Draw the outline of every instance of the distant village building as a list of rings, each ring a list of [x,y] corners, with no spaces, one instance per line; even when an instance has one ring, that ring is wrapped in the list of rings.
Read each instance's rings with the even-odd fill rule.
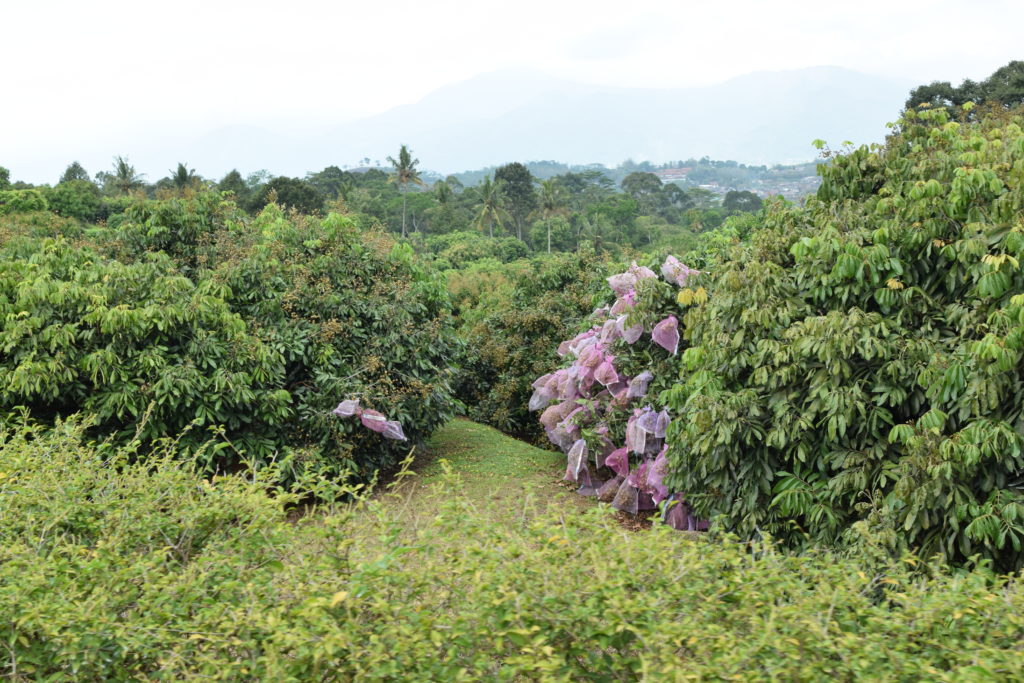
[[[670,182],[678,180],[685,180],[687,176],[693,169],[692,167],[684,167],[680,168],[662,169],[652,172],[663,182]]]

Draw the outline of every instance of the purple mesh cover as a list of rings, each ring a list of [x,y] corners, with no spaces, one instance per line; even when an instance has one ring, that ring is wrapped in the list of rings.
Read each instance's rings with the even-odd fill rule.
[[[616,475],[614,478],[604,483],[600,488],[597,495],[599,500],[606,503],[610,503],[614,499],[619,488],[624,480],[624,477],[620,475]]]
[[[635,377],[629,384],[628,398],[642,398],[646,396],[649,384],[654,376],[649,370],[645,370]]]
[[[629,272],[611,276],[607,279],[608,283],[615,293],[621,296],[632,290],[637,280],[636,274]]]
[[[614,471],[618,475],[624,477],[629,475],[629,464],[628,449],[624,447],[615,450],[610,453],[604,461],[604,465]]]
[[[667,281],[681,287],[686,286],[688,279],[693,276],[700,274],[701,271],[690,268],[683,264],[675,257],[670,255],[666,259],[661,268],[662,274]]]
[[[385,429],[380,433],[386,438],[403,441],[407,440],[402,427],[398,421],[389,421],[385,423]]]
[[[680,337],[678,329],[678,321],[674,316],[670,316],[657,324],[652,331],[652,337],[654,341],[674,355],[677,353]]]
[[[606,345],[613,342],[622,336],[622,333],[617,324],[615,319],[609,319],[603,324],[600,336],[600,342]]]
[[[634,414],[627,422],[625,439],[627,451],[642,455],[646,444],[646,434],[637,424],[638,415]]]
[[[349,399],[341,402],[332,412],[336,415],[343,417],[348,417],[356,414],[359,410],[359,403],[358,399]]]
[[[647,472],[646,489],[652,496],[654,503],[659,503],[668,496],[668,490],[663,481],[665,475],[667,471],[667,447],[663,447]]]
[[[642,324],[638,323],[630,327],[625,327],[626,316],[620,316],[616,322],[621,330],[621,337],[629,344],[634,344],[643,335],[644,329]]]
[[[583,496],[596,496],[603,482],[596,478],[591,471],[588,465],[584,464],[578,475],[577,481],[580,483],[580,487],[576,493]]]
[[[638,266],[635,260],[628,269],[628,273],[633,274],[638,280],[648,278],[653,278],[657,276],[651,269],[644,266]]]
[[[569,481],[578,481],[579,472],[586,466],[587,446],[584,439],[579,439],[571,447],[567,455],[567,465],[564,480]]]
[[[619,487],[611,503],[612,507],[634,515],[638,513],[638,502],[639,492],[637,488],[629,484],[625,479]]]
[[[613,364],[610,359],[615,357],[609,356],[597,369],[594,374],[596,380],[606,387],[618,381],[618,374]]]
[[[528,410],[532,412],[539,410],[547,406],[550,402],[555,397],[548,392],[543,388],[538,388],[533,393],[528,404]]]
[[[384,432],[386,428],[387,418],[378,411],[365,409],[360,413],[360,419],[363,425],[369,429],[378,433]]]

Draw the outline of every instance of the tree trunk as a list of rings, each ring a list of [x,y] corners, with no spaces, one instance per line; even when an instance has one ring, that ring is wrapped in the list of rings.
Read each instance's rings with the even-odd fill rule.
[[[403,201],[402,226],[402,238],[406,238],[406,189],[403,183],[402,196]]]

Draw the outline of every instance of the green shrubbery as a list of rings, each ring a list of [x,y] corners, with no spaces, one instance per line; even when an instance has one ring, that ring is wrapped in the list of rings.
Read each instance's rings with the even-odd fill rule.
[[[93,183],[87,180],[71,180],[60,183],[53,188],[46,188],[44,192],[50,210],[64,217],[76,219],[87,222],[95,222],[107,218],[109,211],[109,205],[105,201],[99,188]]]
[[[231,311],[211,282],[197,286],[178,272],[172,260],[163,254],[152,254],[145,260],[127,264],[109,260],[90,248],[72,246],[62,239],[37,241],[31,254],[4,252],[0,264],[0,342],[4,351],[0,365],[0,406],[8,412],[25,405],[38,418],[83,411],[95,417],[98,431],[130,437],[139,428],[144,439],[181,432],[189,424],[226,426],[232,442],[262,454],[281,440],[271,431],[281,429],[292,411],[290,394],[282,389],[284,377],[282,356],[250,333],[241,317]],[[153,407],[144,425],[137,424],[151,403]],[[186,440],[186,444],[207,438],[201,432]]]
[[[439,266],[443,269],[451,268],[460,269],[475,262],[487,259],[493,259],[505,263],[527,257],[529,250],[525,243],[513,237],[486,237],[478,233],[461,231],[430,237],[425,240],[426,247],[434,254]]]
[[[527,408],[533,380],[559,361],[554,349],[560,340],[572,336],[582,320],[593,311],[592,298],[604,275],[605,257],[585,248],[578,253],[544,255],[502,266],[492,263],[484,277],[470,269],[463,273],[449,273],[449,284],[460,307],[461,334],[467,345],[458,380],[458,395],[467,404],[469,417],[522,437],[539,438],[542,432]]]
[[[688,344],[680,372],[683,380],[665,395],[675,417],[670,435],[671,487],[685,492],[701,516],[720,516],[723,526],[748,536],[766,532],[793,542],[837,543],[877,537],[896,551],[909,547],[957,561],[980,555],[1011,569],[1022,565],[1024,537],[1024,294],[1024,133],[1020,114],[1004,114],[971,124],[947,122],[943,111],[910,112],[884,147],[859,148],[825,166],[821,190],[804,208],[776,205],[767,210],[749,245],[737,246],[700,281],[711,292],[707,303],[691,302],[683,319]]]
[[[334,214],[322,219],[288,216],[271,204],[254,220],[243,219],[232,204],[215,195],[198,194],[161,201],[134,201],[105,228],[91,228],[73,244],[61,235],[70,223],[7,218],[0,236],[0,408],[9,413],[22,406],[41,419],[83,411],[96,417],[94,432],[150,440],[198,425],[179,445],[192,451],[209,436],[206,428],[225,427],[226,445],[211,464],[232,466],[244,457],[266,461],[298,446],[303,457],[291,460],[299,468],[313,459],[322,467],[367,477],[398,462],[409,446],[385,441],[350,420],[340,420],[329,412],[342,399],[355,398],[401,422],[410,441],[417,444],[454,413],[450,363],[456,349],[449,299],[441,276],[419,264],[410,251],[380,233],[358,231],[349,219]]]
[[[32,189],[28,190],[0,190],[0,215],[38,211],[45,211],[48,207],[45,196],[38,190]]]
[[[1024,676],[1019,650],[1024,598],[1020,586],[979,570],[954,576],[930,572],[910,557],[896,563],[867,563],[821,553],[794,558],[769,546],[700,540],[656,526],[649,532],[626,531],[599,508],[574,518],[525,507],[518,522],[495,528],[490,517],[450,494],[457,482],[442,482],[436,491],[437,515],[410,529],[399,515],[400,505],[327,503],[296,520],[285,510],[304,496],[302,488],[266,494],[276,478],[272,470],[204,479],[157,447],[147,465],[131,465],[132,449],[84,446],[73,424],[48,431],[16,427],[0,433],[0,634],[3,673],[13,679],[110,680],[207,677],[225,680],[495,680],[776,679],[1008,680]],[[322,500],[337,500],[353,490],[308,477],[305,482]]]

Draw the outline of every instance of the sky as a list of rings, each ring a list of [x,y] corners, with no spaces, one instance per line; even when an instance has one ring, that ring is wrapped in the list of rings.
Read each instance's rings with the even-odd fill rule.
[[[321,128],[416,101],[439,87],[502,68],[528,67],[580,82],[665,88],[714,83],[751,72],[831,65],[914,81],[981,79],[1012,59],[1024,59],[1018,32],[1024,22],[1022,0],[864,0],[842,3],[794,0],[709,2],[633,0],[522,0],[506,3],[455,0],[370,2],[294,0],[287,2],[213,0],[154,3],[137,0],[36,0],[4,3],[0,28],[0,58],[5,66],[0,111],[0,165],[10,168],[15,179],[52,183],[72,158],[99,159],[127,153],[135,141],[159,138],[172,144],[227,125]]]

